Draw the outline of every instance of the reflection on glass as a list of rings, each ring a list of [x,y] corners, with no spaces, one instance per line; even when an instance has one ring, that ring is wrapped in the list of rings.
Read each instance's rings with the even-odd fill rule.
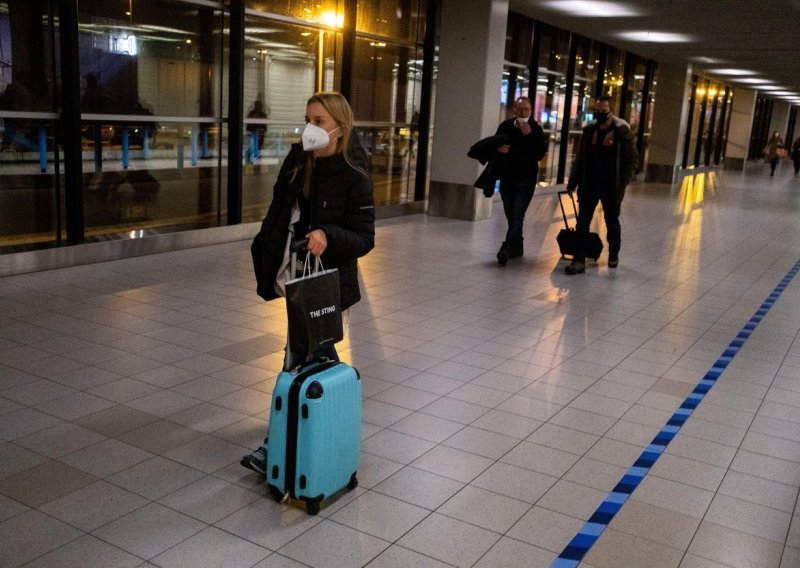
[[[0,111],[50,111],[53,107],[52,101],[53,87],[50,30],[46,2],[0,2]]]
[[[695,107],[691,127],[691,141],[689,159],[689,165],[696,167],[700,165],[701,152],[703,143],[703,132],[701,129],[705,130],[705,126],[707,119],[706,113],[703,112],[706,105],[709,82],[706,80],[699,80],[695,92]]]
[[[82,113],[149,114],[168,116],[218,116],[220,111],[219,83],[222,25],[219,11],[194,5],[151,0],[133,0],[123,3],[104,0],[81,0],[79,7],[80,58],[82,82]]]
[[[624,80],[625,52],[609,47],[607,53],[607,63],[604,75],[603,93],[616,98],[620,89],[624,84]]]
[[[508,62],[515,63],[525,67],[529,66],[533,41],[534,19],[512,11],[508,15],[508,19],[504,58]]]
[[[357,121],[403,122],[408,124],[419,107],[422,76],[422,58],[415,48],[396,45],[370,39],[357,39],[356,44],[354,75],[354,85],[350,101]]]
[[[332,27],[342,27],[344,7],[342,0],[245,0],[246,8],[258,11],[286,16],[317,23]]]
[[[337,46],[341,46],[341,33],[293,25],[250,16],[246,17],[244,93],[245,111],[245,137],[243,141],[243,152],[245,167],[243,178],[243,221],[248,222],[262,219],[272,196],[272,190],[280,165],[287,154],[292,143],[299,141],[307,100],[317,91],[334,89],[337,79],[334,74],[339,66],[335,65]]]
[[[165,230],[169,229],[209,227],[218,225],[220,174],[219,164],[221,141],[225,133],[216,123],[130,123],[83,122],[84,213],[87,237],[114,232],[125,232],[138,228]],[[101,132],[99,147],[95,134]]]
[[[415,41],[423,34],[422,30],[418,31],[420,24],[425,19],[425,0],[370,0],[358,2],[357,13],[357,31],[399,40]]]
[[[379,206],[392,204],[405,203],[413,200],[413,188],[415,177],[417,153],[418,133],[415,128],[404,127],[376,128],[356,127],[356,135],[370,157],[369,172],[375,187],[375,204]]]
[[[56,138],[54,124],[39,113],[48,113],[54,109],[53,94],[54,86],[50,21],[46,2],[0,2],[0,253],[14,251],[18,245],[53,242],[57,235],[57,215],[64,197],[56,192],[55,163],[55,148]]]
[[[539,67],[540,71],[548,71],[560,74],[566,74],[569,55],[569,47],[570,33],[564,30],[560,30],[543,24],[542,29],[541,43],[539,55]]]
[[[536,89],[536,97],[534,107],[534,116],[542,127],[548,143],[548,151],[540,163],[539,182],[542,186],[555,182],[557,171],[560,143],[560,117],[563,116],[564,94],[566,85],[564,76],[562,75],[540,72]]]
[[[270,124],[267,130],[264,143],[259,149],[259,154],[257,158],[250,161],[243,171],[242,193],[243,207],[242,217],[244,222],[260,221],[265,215],[272,198],[272,191],[281,165],[288,154],[292,144],[300,142],[300,138],[304,125],[302,118],[305,113],[305,99],[303,99],[303,110],[301,115],[296,117],[294,121],[276,124]]]
[[[303,118],[307,99],[317,91],[334,89],[335,48],[341,41],[341,35],[337,33],[292,25],[249,16],[246,20],[245,43],[244,97],[246,117],[254,119],[265,119],[294,122]]]
[[[0,149],[0,178],[2,185],[0,192],[0,253],[9,252],[8,247],[38,243],[48,243],[55,240],[57,231],[56,212],[62,210],[63,195],[55,193],[55,140],[51,123],[34,120],[5,118]]]

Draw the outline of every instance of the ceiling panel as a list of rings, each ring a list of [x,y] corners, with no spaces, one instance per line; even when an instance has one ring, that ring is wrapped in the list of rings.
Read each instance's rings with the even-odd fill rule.
[[[792,91],[800,93],[800,0],[632,0],[600,3],[630,8],[638,16],[605,18],[591,16],[566,14],[553,9],[553,5],[565,2],[545,0],[510,0],[511,9],[560,28],[567,29],[614,46],[660,62],[685,65],[690,63],[705,71],[716,67],[743,68],[758,72],[760,77]],[[616,34],[627,31],[665,32],[686,34],[694,38],[691,42],[665,44],[627,41],[619,38]],[[719,59],[719,64],[703,63],[703,58]]]

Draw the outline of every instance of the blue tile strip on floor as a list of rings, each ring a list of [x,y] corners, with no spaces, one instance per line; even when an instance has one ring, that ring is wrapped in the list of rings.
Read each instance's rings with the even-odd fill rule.
[[[634,464],[626,473],[577,534],[553,562],[550,568],[574,568],[578,565],[647,474],[666,448],[710,390],[734,357],[792,280],[800,270],[799,259],[741,330],[666,424],[642,453]]]

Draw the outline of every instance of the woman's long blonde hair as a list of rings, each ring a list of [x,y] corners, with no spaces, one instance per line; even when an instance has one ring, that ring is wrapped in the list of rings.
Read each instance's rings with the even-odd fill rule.
[[[365,175],[368,175],[362,169],[354,164],[349,153],[350,141],[353,130],[354,114],[346,98],[341,93],[330,91],[332,92],[319,92],[308,99],[307,106],[315,102],[320,104],[328,112],[342,132],[342,136],[337,140],[337,153],[341,152],[346,162],[349,166]],[[304,195],[309,196],[310,192],[311,175],[315,158],[312,152],[307,152],[307,161],[303,189]]]

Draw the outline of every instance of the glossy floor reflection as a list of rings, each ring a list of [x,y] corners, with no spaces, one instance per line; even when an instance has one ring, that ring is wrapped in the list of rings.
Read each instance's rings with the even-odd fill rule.
[[[260,441],[286,329],[281,304],[262,302],[255,296],[248,241],[0,279],[0,566],[300,567],[549,566],[625,473],[800,256],[800,183],[787,164],[771,179],[762,164],[752,164],[746,174],[719,172],[695,176],[674,187],[641,183],[631,188],[623,206],[623,244],[619,269],[608,270],[605,255],[582,276],[565,276],[555,240],[562,219],[552,187],[534,197],[525,229],[526,257],[501,269],[493,258],[505,231],[499,203],[491,220],[473,223],[419,215],[380,222],[376,250],[363,260],[364,300],[352,310],[351,330],[340,351],[361,370],[365,392],[360,486],[311,518],[298,508],[272,503],[255,475],[240,467],[237,459]],[[796,509],[800,474],[800,277],[794,279],[585,558],[584,567],[800,567],[800,515]]]

